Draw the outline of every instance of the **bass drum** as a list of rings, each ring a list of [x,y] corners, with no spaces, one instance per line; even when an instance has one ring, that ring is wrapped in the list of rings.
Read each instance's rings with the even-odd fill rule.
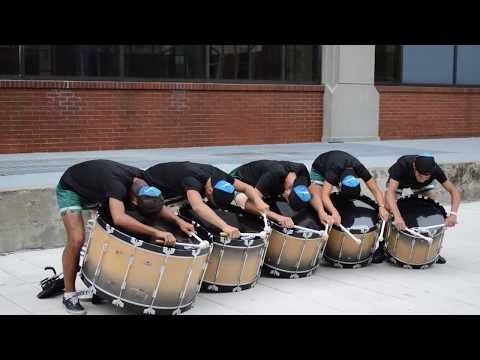
[[[332,193],[330,197],[333,204],[341,216],[342,225],[350,231],[356,238],[360,240],[360,245],[337,225],[332,225],[324,255],[325,260],[336,267],[358,268],[370,264],[372,260],[373,254],[376,248],[379,234],[379,227],[378,205],[371,199],[364,195],[354,200],[349,200],[345,198],[338,193]]]
[[[278,224],[273,221],[269,221],[272,227],[272,231],[264,263],[264,273],[277,277],[288,278],[296,278],[310,276],[318,267],[325,248],[327,237],[319,235],[325,228],[319,220],[317,214],[313,208],[309,206],[298,212],[293,211],[289,205],[285,200],[279,198],[269,203],[271,210],[284,216],[291,217],[295,225],[301,226],[306,229],[290,228],[286,228]]]
[[[444,222],[447,215],[445,209],[438,203],[431,199],[422,197],[421,195],[413,195],[408,197],[398,199],[397,204],[400,212],[407,226],[425,236],[432,238],[431,242],[427,240],[413,235],[405,231],[400,231],[395,227],[391,220],[386,231],[386,251],[391,262],[407,268],[426,268],[435,263],[440,253],[445,231]]]
[[[157,221],[156,226],[173,233],[177,240],[175,247],[167,247],[150,243],[148,238],[141,239],[110,225],[109,216],[104,210],[100,209],[94,220],[88,221],[91,229],[87,242],[80,273],[81,278],[87,287],[95,294],[102,298],[110,300],[113,304],[139,314],[177,314],[190,309],[199,290],[206,267],[209,254],[211,250],[208,242],[201,242],[189,238],[176,227],[169,223]]]
[[[268,239],[260,236],[248,236],[237,239],[230,239],[222,235],[219,228],[202,219],[188,205],[180,208],[179,215],[185,220],[195,224],[198,236],[203,240],[207,240],[213,244],[213,249],[209,258],[205,275],[203,281],[202,290],[213,292],[236,292],[254,287],[259,277],[264,258]],[[226,209],[211,209],[228,224],[237,228],[243,233],[258,234],[264,230],[264,225],[261,218],[247,213],[235,206],[230,206]]]

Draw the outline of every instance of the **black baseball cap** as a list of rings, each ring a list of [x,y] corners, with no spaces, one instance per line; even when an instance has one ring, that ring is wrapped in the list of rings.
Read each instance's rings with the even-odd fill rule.
[[[437,166],[433,156],[429,153],[420,153],[415,159],[415,167],[417,171],[423,175],[428,175],[432,174],[432,173],[436,167]]]

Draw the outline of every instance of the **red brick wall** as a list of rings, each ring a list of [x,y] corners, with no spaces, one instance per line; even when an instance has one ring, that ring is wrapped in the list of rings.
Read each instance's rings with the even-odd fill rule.
[[[442,138],[451,137],[471,137],[480,136],[480,88],[436,87],[396,86],[377,86],[380,96],[380,114],[379,135],[381,139]]]
[[[235,145],[320,141],[322,136],[323,90],[322,85],[280,85],[189,83],[159,83],[93,82],[0,80],[0,153],[101,150],[147,148]]]

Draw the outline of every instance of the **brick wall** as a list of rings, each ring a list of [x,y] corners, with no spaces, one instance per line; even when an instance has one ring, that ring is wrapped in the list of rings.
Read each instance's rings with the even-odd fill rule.
[[[118,149],[236,145],[320,141],[322,136],[323,90],[322,85],[284,85],[185,83],[156,83],[44,81],[0,80],[0,153],[15,153],[57,151],[109,150]]]
[[[480,136],[480,88],[468,87],[463,88],[455,87],[381,86],[377,86],[380,96],[380,114],[379,135],[381,139],[443,138],[451,137],[473,137]]]

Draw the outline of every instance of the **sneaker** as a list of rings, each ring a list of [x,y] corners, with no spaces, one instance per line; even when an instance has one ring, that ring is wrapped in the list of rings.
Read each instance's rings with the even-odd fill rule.
[[[436,261],[437,264],[445,264],[447,262],[445,258],[440,255],[439,255]]]
[[[78,298],[79,297],[75,295],[71,297],[67,299],[66,300],[64,296],[63,299],[63,304],[65,308],[66,311],[71,314],[80,315],[86,314],[86,311],[80,303]]]
[[[375,252],[373,256],[372,263],[382,263],[385,259],[386,257],[383,248],[383,246],[379,246]]]

